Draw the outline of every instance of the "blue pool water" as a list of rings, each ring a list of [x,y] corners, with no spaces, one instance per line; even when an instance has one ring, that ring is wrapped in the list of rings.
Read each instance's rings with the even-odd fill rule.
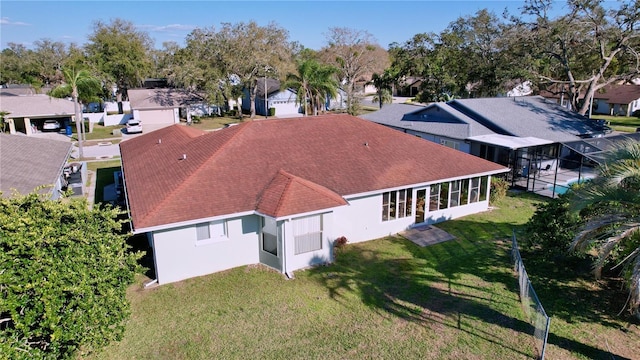
[[[555,187],[555,194],[564,194],[568,191],[572,184],[583,182],[587,180],[588,179],[584,179],[581,181],[577,179],[575,179],[567,182],[567,184],[565,185],[556,184]],[[550,184],[546,186],[548,189],[553,191],[554,189],[554,184]]]

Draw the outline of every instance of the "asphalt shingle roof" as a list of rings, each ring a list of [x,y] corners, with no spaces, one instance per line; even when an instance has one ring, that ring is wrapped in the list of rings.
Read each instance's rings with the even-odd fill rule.
[[[627,105],[631,103],[636,100],[640,99],[640,85],[610,85],[605,87],[593,95],[595,99],[605,99],[610,104],[623,104]]]
[[[468,99],[456,99],[447,104],[477,121],[498,134],[526,137],[534,136],[538,138],[559,142],[576,140],[579,136],[599,133],[599,125],[594,121],[560,106],[539,96],[525,96],[521,97],[488,98]]]
[[[16,118],[29,117],[33,118],[40,117],[65,116],[71,116],[75,115],[74,103],[70,100],[51,97],[47,95],[23,95],[19,96],[0,96],[0,110],[9,112],[8,118]]]
[[[55,184],[59,177],[71,151],[73,145],[69,142],[30,137],[21,135],[9,135],[0,133],[0,190],[4,198],[12,195],[14,188],[21,194],[27,194],[33,191],[36,187]],[[52,188],[42,190],[50,193]]]
[[[138,229],[257,210],[272,216],[284,216],[338,206],[344,203],[339,197],[475,174],[503,172],[507,169],[496,164],[371,122],[347,115],[324,115],[311,117],[249,121],[221,130],[207,133],[177,124],[120,143],[125,183],[134,227]]]
[[[402,104],[390,104],[375,112],[363,115],[361,117],[374,122],[396,128],[416,131],[450,138],[463,140],[469,137],[489,134],[494,133],[478,122],[444,103],[435,103],[428,106],[421,106]]]
[[[171,108],[181,107],[189,104],[202,102],[203,98],[200,94],[181,89],[165,88],[158,88],[156,89],[129,89],[127,93],[129,98],[130,104],[133,109],[148,109]]]

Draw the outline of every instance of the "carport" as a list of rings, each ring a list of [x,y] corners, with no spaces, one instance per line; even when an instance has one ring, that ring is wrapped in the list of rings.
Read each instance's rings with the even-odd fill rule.
[[[54,98],[46,95],[36,95],[12,96],[2,95],[2,110],[8,113],[5,117],[9,126],[9,132],[12,134],[20,133],[30,135],[43,130],[42,127],[46,120],[55,120],[59,122],[61,130],[71,123],[75,113],[74,104],[71,100]]]

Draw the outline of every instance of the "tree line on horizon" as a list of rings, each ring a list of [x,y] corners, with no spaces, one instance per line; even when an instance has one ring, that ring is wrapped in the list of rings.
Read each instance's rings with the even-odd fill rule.
[[[419,33],[403,43],[391,43],[386,51],[368,31],[341,27],[329,28],[324,47],[315,51],[289,39],[289,32],[274,22],[262,27],[255,22],[222,23],[217,27],[197,28],[187,35],[183,47],[175,42],[164,42],[161,49],[154,49],[150,35],[127,20],[96,21],[86,43],[82,46],[43,39],[36,41],[33,50],[12,42],[0,52],[0,84],[29,84],[36,88],[54,87],[64,82],[64,68],[86,69],[104,84],[102,98],[109,98],[114,87],[118,101],[125,99],[127,89],[141,87],[145,78],[165,78],[172,87],[198,91],[210,104],[224,104],[225,100],[239,98],[242,89],[248,89],[252,104],[251,115],[255,114],[255,98],[263,77],[278,78],[283,87],[293,87],[298,93],[298,101],[305,106],[305,112],[316,114],[322,102],[339,88],[346,92],[348,113],[356,114],[359,109],[359,94],[366,83],[375,85],[380,106],[388,99],[391,91],[409,85],[408,79],[419,79],[421,84],[415,100],[422,102],[442,101],[454,98],[489,97],[500,95],[528,80],[536,92],[544,90],[564,96],[580,114],[588,112],[589,98],[608,84],[626,83],[640,76],[640,2],[631,0],[621,1],[616,8],[604,8],[602,0],[567,0],[565,13],[554,18],[547,16],[555,2],[551,0],[525,0],[520,14],[496,14],[485,9],[453,21],[441,33]]]

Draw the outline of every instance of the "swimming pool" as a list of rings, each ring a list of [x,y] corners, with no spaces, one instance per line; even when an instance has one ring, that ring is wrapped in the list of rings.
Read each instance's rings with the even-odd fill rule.
[[[559,184],[555,184],[555,194],[562,195],[560,194],[565,194],[570,188],[573,184],[587,181],[590,179],[583,178],[582,180],[578,179],[574,179],[567,181],[567,183],[563,185]],[[547,184],[547,189],[551,190],[552,191],[554,190],[554,186],[553,184],[549,184],[548,186]]]

